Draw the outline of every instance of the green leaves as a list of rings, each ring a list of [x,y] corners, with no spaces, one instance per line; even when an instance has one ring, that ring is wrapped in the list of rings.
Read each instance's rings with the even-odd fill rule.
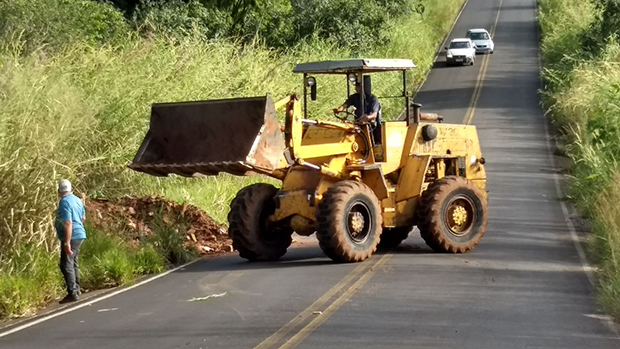
[[[46,50],[56,50],[78,42],[87,43],[91,45],[116,44],[123,42],[130,35],[129,27],[123,17],[122,13],[109,4],[104,4],[86,0],[15,0],[11,1],[0,1],[0,43],[15,40],[17,35],[25,44],[22,48],[24,53],[29,53],[39,49],[42,45],[46,45]]]
[[[544,35],[542,46],[545,68],[543,72],[547,85],[543,97],[556,123],[564,133],[563,139],[566,144],[567,155],[573,160],[570,179],[570,196],[593,224],[592,234],[589,249],[600,270],[598,274],[601,285],[597,292],[599,300],[616,319],[620,319],[620,261],[617,257],[620,253],[620,144],[620,43],[612,35],[620,30],[620,0],[597,0],[581,1],[559,0],[540,0],[540,17]]]

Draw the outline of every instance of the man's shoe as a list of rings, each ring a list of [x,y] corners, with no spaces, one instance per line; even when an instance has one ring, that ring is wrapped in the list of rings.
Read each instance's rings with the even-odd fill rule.
[[[79,297],[76,295],[68,295],[62,299],[59,303],[62,304],[74,302],[79,300]]]

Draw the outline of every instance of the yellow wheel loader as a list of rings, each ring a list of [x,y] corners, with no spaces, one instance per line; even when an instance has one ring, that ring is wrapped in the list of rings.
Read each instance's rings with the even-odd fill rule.
[[[354,59],[297,64],[293,72],[303,74],[303,96],[291,95],[275,103],[267,96],[263,97],[157,104],[152,105],[150,128],[129,168],[156,176],[174,174],[191,177],[225,172],[241,176],[259,173],[282,181],[280,188],[267,184],[255,184],[240,190],[230,206],[229,234],[240,256],[251,261],[274,260],[284,255],[291,244],[293,232],[307,236],[316,232],[320,247],[328,257],[339,262],[358,262],[369,258],[380,244],[389,248],[400,244],[416,225],[426,243],[436,252],[464,253],[475,247],[484,235],[487,223],[486,175],[476,128],[468,125],[443,124],[440,115],[420,113],[420,105],[410,104],[406,71],[416,68],[411,60],[395,59]],[[377,125],[349,120],[320,121],[308,119],[308,93],[312,100],[316,100],[317,76],[321,74],[340,74],[347,79],[347,94],[352,84],[361,84],[361,90],[370,93],[370,73],[402,72],[402,95],[405,112],[396,120]],[[284,124],[279,123],[276,110],[284,110]],[[359,93],[362,106],[370,94]]]

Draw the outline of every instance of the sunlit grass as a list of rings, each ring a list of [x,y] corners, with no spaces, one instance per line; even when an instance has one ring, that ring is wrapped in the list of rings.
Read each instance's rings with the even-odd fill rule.
[[[124,195],[159,195],[175,201],[192,203],[202,208],[220,223],[225,223],[230,201],[241,188],[256,182],[278,182],[261,176],[241,177],[226,175],[201,179],[157,178],[130,171],[127,166],[137,150],[148,128],[151,103],[269,95],[274,99],[302,91],[301,77],[292,73],[295,63],[351,57],[350,50],[313,38],[287,50],[275,51],[259,43],[242,45],[232,40],[205,41],[191,37],[179,41],[158,37],[141,39],[134,35],[124,35],[125,27],[119,24],[111,45],[103,45],[91,40],[74,40],[53,50],[21,41],[32,37],[45,27],[31,27],[26,38],[17,33],[0,42],[0,184],[0,304],[0,317],[25,313],[62,293],[62,284],[56,262],[58,245],[53,227],[53,213],[57,204],[56,183],[62,178],[71,179],[79,196],[112,198]],[[431,66],[437,48],[464,0],[428,2],[424,16],[416,14],[393,22],[390,43],[370,48],[365,57],[410,58],[420,67],[409,76],[411,90],[421,82]],[[84,282],[95,287],[131,282],[132,275],[161,271],[161,260],[151,252],[160,252],[154,245],[136,253],[123,248],[119,239],[112,241],[96,232],[85,246]],[[344,78],[318,77],[320,99],[311,105],[311,118],[330,118],[332,108],[341,104],[346,96]],[[381,97],[397,95],[401,92],[401,77],[395,74],[373,75],[374,93]],[[397,116],[403,107],[403,100],[383,100],[386,120]],[[28,245],[23,259],[16,259],[13,251],[18,251]],[[64,34],[71,26],[60,26]],[[46,16],[38,16],[32,20],[44,20]],[[33,272],[40,269],[43,276]]]
[[[620,163],[620,45],[612,39],[601,51],[599,56],[594,56],[583,49],[582,37],[594,35],[598,12],[592,1],[542,0],[540,4],[543,35],[542,49],[545,66],[544,76],[546,83],[543,97],[560,132],[566,153],[574,161],[571,171],[570,196],[582,212],[586,214],[593,223],[593,231],[589,246],[590,255],[599,267],[599,284],[598,299],[616,319],[620,319],[620,205]]]

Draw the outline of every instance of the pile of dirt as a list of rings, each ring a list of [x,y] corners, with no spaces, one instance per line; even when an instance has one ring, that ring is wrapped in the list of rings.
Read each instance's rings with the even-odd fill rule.
[[[200,208],[187,204],[179,204],[160,197],[133,197],[128,196],[115,200],[102,199],[86,200],[85,205],[89,219],[94,226],[104,231],[116,231],[128,234],[130,239],[137,243],[142,239],[152,235],[155,220],[160,219],[159,224],[166,224],[171,226],[180,233],[184,233],[188,245],[194,245],[201,254],[212,254],[232,251],[232,244],[227,234],[226,227],[218,224]]]

